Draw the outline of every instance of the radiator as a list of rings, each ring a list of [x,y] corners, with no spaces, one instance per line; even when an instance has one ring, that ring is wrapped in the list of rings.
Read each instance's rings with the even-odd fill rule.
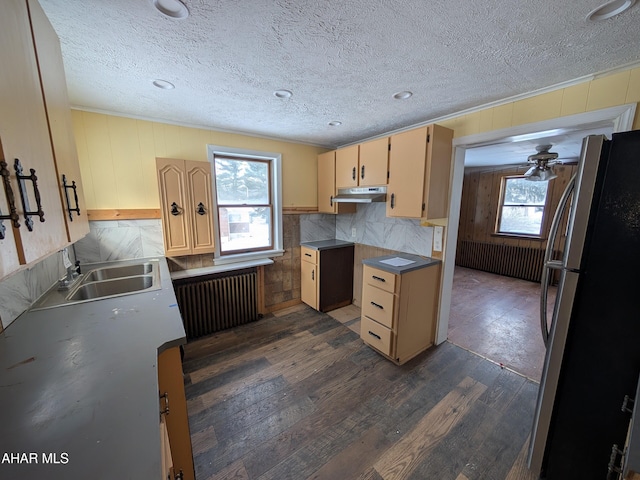
[[[456,257],[456,265],[536,282],[540,281],[543,266],[544,250],[507,245],[466,241],[461,241],[458,246]]]
[[[257,272],[253,271],[245,271],[206,277],[199,277],[191,279],[183,279],[174,281],[174,288],[185,328],[187,338],[192,339],[251,322],[258,319]]]

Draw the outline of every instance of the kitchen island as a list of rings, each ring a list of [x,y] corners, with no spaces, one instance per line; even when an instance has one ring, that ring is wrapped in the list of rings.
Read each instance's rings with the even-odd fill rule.
[[[0,423],[3,433],[0,442],[0,479],[95,479],[102,478],[161,479],[161,441],[158,356],[187,342],[165,258],[159,258],[161,289],[58,307],[26,312],[0,334]]]

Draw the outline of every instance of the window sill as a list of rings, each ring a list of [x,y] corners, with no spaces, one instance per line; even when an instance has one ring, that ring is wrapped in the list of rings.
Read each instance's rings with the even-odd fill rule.
[[[171,273],[171,279],[174,280],[193,277],[226,272],[248,268],[274,264],[273,260],[266,258],[258,259],[241,261],[208,267],[197,268],[177,271]]]
[[[285,253],[283,249],[274,249],[272,250],[268,250],[255,252],[232,254],[218,257],[213,259],[214,266],[219,265],[235,264],[235,263],[255,260],[268,259],[281,256]]]
[[[504,237],[518,239],[538,241],[544,241],[547,239],[544,237],[531,235],[511,233],[492,233],[491,236],[494,237]]]

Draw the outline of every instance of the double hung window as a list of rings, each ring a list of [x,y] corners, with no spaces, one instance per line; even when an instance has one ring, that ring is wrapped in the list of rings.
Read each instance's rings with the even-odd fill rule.
[[[535,182],[526,180],[524,176],[513,176],[509,177],[503,177],[496,226],[496,233],[535,237],[541,236],[549,182]]]

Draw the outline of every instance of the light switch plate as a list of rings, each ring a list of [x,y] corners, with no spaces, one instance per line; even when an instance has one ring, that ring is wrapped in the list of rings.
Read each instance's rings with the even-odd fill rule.
[[[356,236],[356,227],[353,227],[352,229],[351,236],[355,238]]]

